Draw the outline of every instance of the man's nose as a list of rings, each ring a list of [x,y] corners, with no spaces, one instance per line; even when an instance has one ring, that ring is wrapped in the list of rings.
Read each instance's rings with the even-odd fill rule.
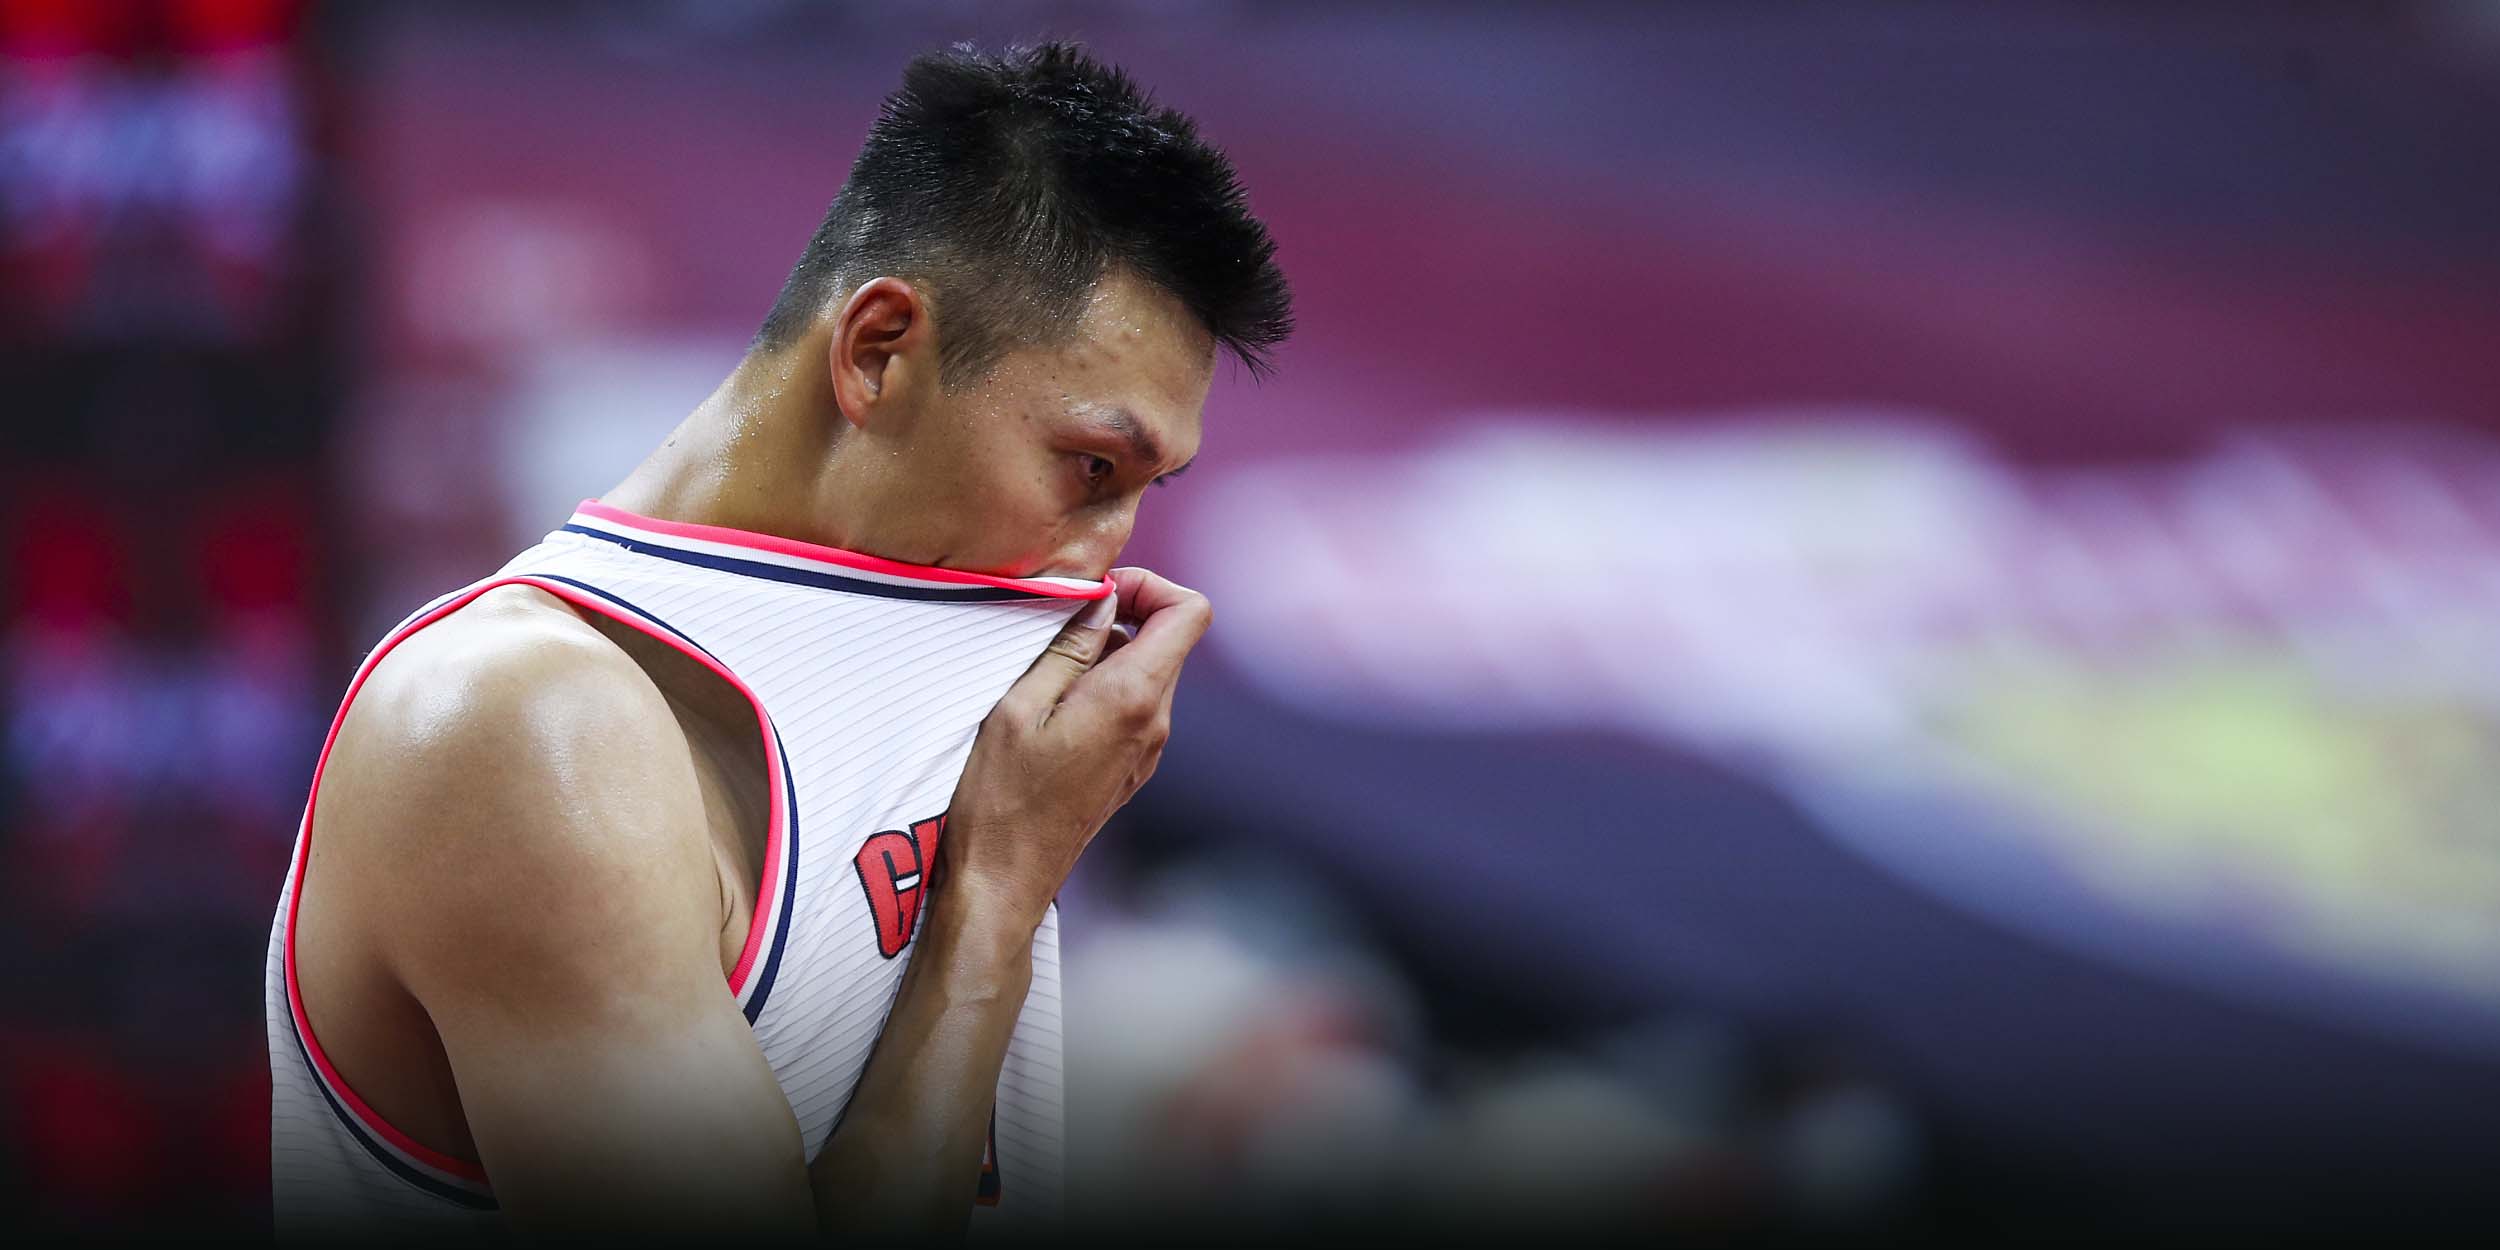
[[[1133,531],[1136,511],[1135,500],[1128,500],[1115,508],[1109,509],[1093,524],[1085,528],[1062,554],[1062,559],[1094,577],[1108,576],[1108,570],[1115,566]]]

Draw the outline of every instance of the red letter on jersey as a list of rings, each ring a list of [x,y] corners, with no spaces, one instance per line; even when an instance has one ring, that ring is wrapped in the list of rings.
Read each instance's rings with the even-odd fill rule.
[[[925,890],[927,868],[933,864],[938,840],[944,829],[944,814],[912,823],[910,831],[886,830],[870,836],[855,857],[855,865],[876,926],[880,953],[888,959],[898,955],[913,936]]]

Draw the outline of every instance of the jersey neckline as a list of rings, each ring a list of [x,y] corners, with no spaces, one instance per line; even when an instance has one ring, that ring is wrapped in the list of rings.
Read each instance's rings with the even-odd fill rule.
[[[931,589],[981,588],[1038,597],[1095,601],[1117,592],[1114,582],[1056,577],[1013,578],[976,572],[907,563],[775,535],[734,528],[646,517],[593,499],[580,502],[566,528],[699,557],[730,557],[780,568],[818,572],[885,585]]]

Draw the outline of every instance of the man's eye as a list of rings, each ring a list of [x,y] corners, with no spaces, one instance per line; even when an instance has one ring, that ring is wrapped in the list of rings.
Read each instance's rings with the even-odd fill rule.
[[[1085,455],[1080,457],[1080,465],[1088,482],[1097,483],[1107,479],[1116,467],[1108,460],[1099,456]]]

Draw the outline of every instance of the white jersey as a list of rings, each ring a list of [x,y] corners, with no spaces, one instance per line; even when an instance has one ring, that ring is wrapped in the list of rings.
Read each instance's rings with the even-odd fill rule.
[[[794,1114],[810,1159],[824,1146],[881,1031],[917,928],[923,880],[979,723],[1077,609],[1108,592],[1108,584],[1059,578],[1008,579],[898,563],[745,531],[652,520],[587,501],[567,524],[487,579],[433,602],[387,634],[361,666],[332,725],[331,738],[368,673],[399,642],[498,585],[527,584],[670,644],[724,678],[754,705],[774,800],[751,930],[727,983]],[[318,764],[269,944],[264,996],[272,1069],[272,1191],[278,1232],[452,1232],[499,1223],[490,1177],[478,1162],[451,1157],[412,1139],[368,1108],[324,1054],[311,1029],[296,977],[292,929],[321,785]],[[1056,907],[1048,912],[1034,944],[1032,982],[1005,1056],[973,1227],[1049,1228],[1060,1216],[1063,1121],[1061,997]]]

